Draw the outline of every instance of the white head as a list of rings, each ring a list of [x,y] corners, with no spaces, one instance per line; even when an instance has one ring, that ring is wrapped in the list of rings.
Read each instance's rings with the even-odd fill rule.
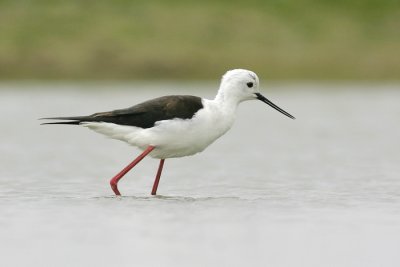
[[[225,102],[232,102],[236,104],[248,100],[260,100],[265,103],[287,116],[294,119],[294,117],[274,104],[262,95],[259,91],[259,79],[257,75],[253,72],[249,70],[241,69],[235,69],[226,72],[223,76],[218,93],[216,99],[221,100]]]
[[[218,94],[222,94],[226,98],[230,98],[236,100],[238,104],[243,101],[248,100],[256,99],[255,94],[259,92],[259,80],[257,76],[254,72],[248,70],[240,69],[228,70],[223,76]]]

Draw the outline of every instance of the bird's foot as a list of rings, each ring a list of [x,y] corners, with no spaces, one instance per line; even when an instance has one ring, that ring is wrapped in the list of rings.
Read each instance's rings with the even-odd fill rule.
[[[121,196],[121,194],[118,189],[117,182],[112,179],[110,182],[111,187],[116,196]]]

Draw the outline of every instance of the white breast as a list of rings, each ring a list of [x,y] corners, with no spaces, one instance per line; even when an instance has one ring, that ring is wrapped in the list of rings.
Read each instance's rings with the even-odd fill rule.
[[[223,110],[215,101],[203,99],[203,104],[204,108],[200,110],[190,119],[178,119],[159,121],[154,127],[145,129],[132,126],[124,126],[111,123],[97,122],[92,122],[86,123],[83,125],[95,131],[103,134],[111,138],[124,141],[143,150],[152,145],[156,147],[149,155],[155,158],[168,158],[188,156],[198,153],[202,151],[231,128],[234,121],[235,112],[230,110]]]

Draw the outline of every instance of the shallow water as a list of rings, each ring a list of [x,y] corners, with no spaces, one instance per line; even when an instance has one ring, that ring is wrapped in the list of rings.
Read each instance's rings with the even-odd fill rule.
[[[149,196],[158,162],[149,158],[132,170],[120,183],[121,197],[114,197],[108,183],[109,179],[135,157],[139,151],[118,141],[108,139],[86,129],[73,126],[40,126],[36,118],[63,115],[80,115],[126,107],[147,99],[166,94],[195,94],[211,98],[215,93],[209,85],[139,84],[127,85],[97,84],[37,85],[1,84],[0,89],[1,138],[0,171],[0,245],[2,266],[298,266],[399,266],[400,262],[400,123],[400,87],[396,85],[271,85],[262,92],[274,102],[298,118],[294,122],[260,102],[246,102],[241,105],[235,125],[230,131],[203,153],[192,157],[167,160],[157,197]]]

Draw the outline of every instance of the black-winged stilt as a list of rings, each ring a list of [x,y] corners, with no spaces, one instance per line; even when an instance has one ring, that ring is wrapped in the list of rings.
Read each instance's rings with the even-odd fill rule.
[[[244,101],[259,99],[290,118],[295,119],[294,117],[265,98],[259,91],[259,79],[254,72],[242,69],[235,69],[227,72],[222,78],[221,84],[215,99],[211,100],[189,95],[174,95],[161,97],[147,101],[129,108],[97,113],[87,116],[42,118],[67,121],[44,123],[42,124],[61,124],[82,125],[109,137],[127,142],[143,151],[136,159],[110,180],[111,187],[116,195],[120,195],[117,184],[120,179],[147,155],[160,160],[158,169],[151,194],[156,194],[165,159],[170,158],[189,156],[201,152],[217,139],[228,131],[233,124],[238,104]]]

